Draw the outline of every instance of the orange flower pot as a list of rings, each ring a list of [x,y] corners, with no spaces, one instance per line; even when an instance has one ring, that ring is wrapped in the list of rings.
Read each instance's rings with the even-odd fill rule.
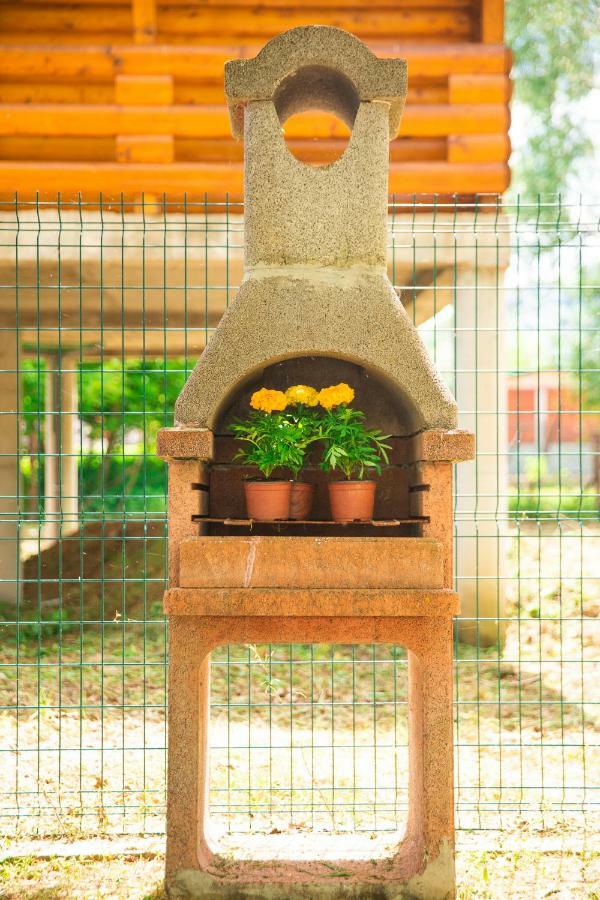
[[[265,521],[287,520],[289,516],[291,488],[291,481],[257,481],[244,483],[248,517],[258,521]]]
[[[292,520],[304,520],[309,518],[312,506],[315,488],[313,484],[293,481],[291,487],[289,518]]]
[[[376,485],[375,481],[348,481],[332,482],[328,484],[331,512],[333,520],[340,523],[348,523],[354,521],[365,521],[373,518]]]

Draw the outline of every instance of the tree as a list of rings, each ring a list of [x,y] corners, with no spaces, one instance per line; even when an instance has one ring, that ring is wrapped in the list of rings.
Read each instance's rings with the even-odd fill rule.
[[[506,0],[506,39],[514,54],[515,100],[527,107],[528,131],[526,142],[513,160],[513,185],[518,190],[534,194],[564,191],[577,162],[591,152],[592,144],[579,115],[574,109],[575,105],[589,94],[593,86],[594,68],[598,52],[597,39],[600,7],[597,0]]]

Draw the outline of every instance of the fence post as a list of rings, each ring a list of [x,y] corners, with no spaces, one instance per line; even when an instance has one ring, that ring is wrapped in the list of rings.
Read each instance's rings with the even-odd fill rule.
[[[78,398],[75,357],[47,357],[45,379],[44,472],[44,508],[46,519],[43,537],[56,540],[63,534],[70,534],[78,529],[78,462],[76,440],[76,421],[78,413]]]
[[[461,640],[486,646],[504,642],[505,623],[498,619],[504,615],[504,563],[506,539],[502,532],[507,513],[507,402],[506,351],[504,345],[504,313],[503,288],[504,266],[460,267],[456,274],[455,304],[456,346],[456,398],[458,403],[460,427],[476,433],[476,459],[465,463],[457,469],[456,514],[456,569],[462,612],[459,630]]]

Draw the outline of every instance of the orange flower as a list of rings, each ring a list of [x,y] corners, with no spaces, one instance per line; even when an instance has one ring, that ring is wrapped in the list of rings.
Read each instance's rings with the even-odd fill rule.
[[[250,401],[250,406],[254,409],[269,413],[276,411],[281,411],[285,410],[288,404],[288,400],[284,392],[277,390],[262,388],[252,394]]]
[[[354,390],[346,383],[341,383],[337,385],[322,389],[319,393],[318,397],[320,405],[325,409],[329,410],[336,406],[343,404],[349,404],[354,400],[355,394]]]
[[[311,407],[317,406],[319,402],[319,396],[317,391],[312,387],[305,385],[295,385],[288,388],[285,393],[288,403],[293,405],[302,404]]]

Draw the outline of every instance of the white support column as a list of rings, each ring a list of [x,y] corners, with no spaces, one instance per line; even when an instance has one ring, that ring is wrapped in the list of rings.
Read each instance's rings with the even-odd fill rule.
[[[43,534],[47,538],[57,540],[61,534],[73,533],[78,528],[78,476],[77,419],[78,411],[77,382],[74,358],[62,356],[61,369],[57,372],[57,357],[51,357],[46,360],[44,446],[45,497],[44,508],[47,519]]]
[[[14,321],[0,320],[0,324],[7,330],[0,331],[0,600],[15,603],[17,596],[17,584],[20,571],[17,516],[18,512],[19,481],[18,436],[18,372],[17,333],[14,329]]]
[[[460,268],[458,272],[455,303],[456,343],[456,395],[459,411],[459,426],[476,434],[476,457],[474,461],[460,464],[457,472],[456,541],[456,570],[462,610],[459,632],[461,640],[485,646],[503,642],[506,623],[497,620],[505,614],[504,593],[508,472],[507,459],[507,401],[506,354],[504,344],[504,303],[503,292],[504,266],[498,265],[492,267]]]

